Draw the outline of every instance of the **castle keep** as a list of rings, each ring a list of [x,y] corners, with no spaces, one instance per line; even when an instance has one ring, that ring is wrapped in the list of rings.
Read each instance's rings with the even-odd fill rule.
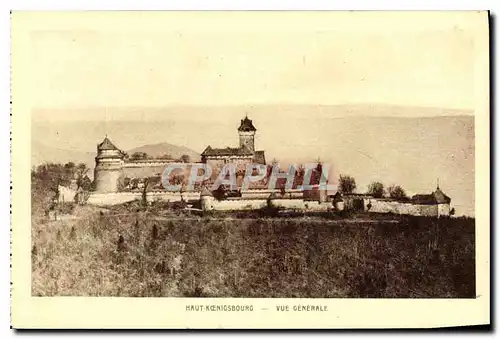
[[[265,164],[265,155],[264,151],[255,151],[255,142],[254,140],[256,131],[257,131],[251,120],[246,117],[241,120],[238,130],[239,138],[239,147],[235,148],[228,147],[224,148],[213,148],[209,145],[202,153],[202,162],[210,165],[213,170],[214,174],[219,172],[220,169],[227,163],[235,163],[238,169],[245,169],[247,164],[255,163],[258,164]]]

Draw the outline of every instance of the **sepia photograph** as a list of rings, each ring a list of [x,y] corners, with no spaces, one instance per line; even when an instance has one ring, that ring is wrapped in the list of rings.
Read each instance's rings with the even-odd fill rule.
[[[182,305],[171,313],[236,312],[240,318],[250,313],[270,311],[315,314],[342,311],[329,301],[379,299],[461,300],[472,303],[489,295],[478,287],[478,276],[489,280],[489,266],[477,265],[489,259],[489,177],[482,174],[482,198],[478,198],[478,163],[489,165],[489,136],[489,132],[488,12],[225,12],[30,12],[12,13],[13,35],[13,86],[30,86],[16,131],[13,127],[13,162],[24,169],[12,213],[24,214],[23,249],[27,297],[41,302],[58,299],[71,303],[72,297],[159,300],[181,300]],[[256,302],[272,302],[271,306],[257,306]]]

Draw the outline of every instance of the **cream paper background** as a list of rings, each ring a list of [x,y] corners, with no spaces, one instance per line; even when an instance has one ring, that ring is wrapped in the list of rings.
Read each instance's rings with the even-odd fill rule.
[[[490,231],[489,94],[488,16],[486,12],[319,12],[241,12],[228,15],[223,12],[178,12],[174,13],[156,12],[89,12],[56,13],[14,12],[12,16],[12,54],[11,59],[12,119],[12,325],[16,328],[389,328],[454,326],[489,323],[490,273]],[[31,264],[30,161],[31,113],[40,99],[40,90],[33,85],[33,76],[37,71],[37,66],[31,62],[31,34],[36,30],[90,30],[93,25],[109,25],[114,31],[132,27],[139,31],[221,29],[236,32],[250,29],[264,32],[268,29],[298,31],[301,27],[320,30],[346,30],[388,32],[415,27],[423,29],[449,29],[460,27],[474,36],[474,77],[476,208],[476,299],[234,299],[63,297],[43,298],[31,297]],[[189,304],[252,304],[255,312],[186,312],[184,307]],[[276,312],[276,306],[298,304],[328,305],[328,312]],[[187,97],[178,101],[189,102]]]

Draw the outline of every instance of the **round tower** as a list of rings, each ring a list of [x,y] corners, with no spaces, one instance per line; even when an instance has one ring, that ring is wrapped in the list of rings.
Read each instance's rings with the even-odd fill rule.
[[[95,192],[98,193],[109,193],[118,192],[119,185],[119,181],[121,174],[124,161],[123,160],[124,153],[114,145],[106,136],[102,143],[97,145],[97,155],[95,159],[96,163],[94,174]]]
[[[256,128],[253,125],[252,120],[248,119],[247,115],[244,120],[243,118],[241,121],[240,127],[238,129],[239,136],[240,142],[240,148],[246,148],[253,152],[255,151],[254,142],[254,137],[256,132]]]

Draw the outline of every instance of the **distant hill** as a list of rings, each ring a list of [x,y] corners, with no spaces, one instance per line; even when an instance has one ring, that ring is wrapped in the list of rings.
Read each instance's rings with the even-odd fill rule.
[[[156,157],[161,156],[167,154],[171,155],[175,159],[179,159],[183,155],[188,155],[192,161],[200,161],[201,157],[200,154],[186,147],[178,146],[174,145],[164,142],[165,143],[160,143],[148,145],[137,147],[126,152],[131,155],[135,152],[142,152],[146,153],[151,156]]]

